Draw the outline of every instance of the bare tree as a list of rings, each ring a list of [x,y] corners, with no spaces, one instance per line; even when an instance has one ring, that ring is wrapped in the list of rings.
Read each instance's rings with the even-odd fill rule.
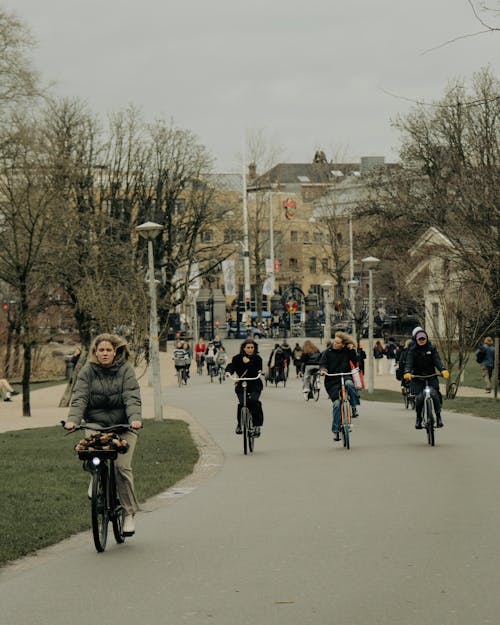
[[[11,117],[9,133],[3,135],[0,150],[0,243],[2,250],[0,257],[0,278],[10,286],[18,301],[23,355],[23,374],[22,378],[23,396],[22,410],[24,416],[30,416],[30,385],[32,350],[36,340],[33,320],[47,302],[47,285],[41,270],[48,253],[48,244],[54,231],[53,209],[54,193],[49,183],[41,133],[36,123],[25,118]]]
[[[388,283],[391,290],[404,292],[403,277],[409,270],[409,258],[406,251],[430,225],[437,227],[450,239],[470,282],[479,289],[485,287],[489,297],[489,303],[484,312],[485,317],[492,314],[500,308],[500,291],[498,250],[500,246],[500,150],[498,129],[500,121],[500,88],[498,80],[487,70],[481,70],[473,78],[471,91],[460,81],[449,86],[442,100],[431,108],[419,106],[407,116],[398,118],[394,123],[401,132],[401,169],[388,175],[376,174],[371,182],[368,198],[357,210],[358,217],[365,218],[364,242],[381,258],[393,261],[393,279]]]
[[[13,14],[8,12],[0,7],[0,123],[7,120],[6,111],[22,103],[30,100],[38,94],[38,76],[32,65],[29,54],[33,46],[33,39],[26,25]]]

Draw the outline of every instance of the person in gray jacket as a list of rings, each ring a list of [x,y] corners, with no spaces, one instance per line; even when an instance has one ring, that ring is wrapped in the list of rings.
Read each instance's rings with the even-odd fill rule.
[[[134,369],[128,361],[130,355],[127,344],[122,338],[112,334],[101,334],[94,339],[90,352],[89,360],[79,371],[72,395],[69,414],[64,427],[70,430],[83,422],[90,432],[106,427],[124,425],[133,429],[120,434],[130,446],[127,452],[118,456],[115,462],[118,494],[125,511],[124,524],[124,535],[131,536],[135,531],[134,515],[139,508],[134,488],[132,462],[137,436],[134,430],[139,430],[142,426],[142,414],[140,388]]]

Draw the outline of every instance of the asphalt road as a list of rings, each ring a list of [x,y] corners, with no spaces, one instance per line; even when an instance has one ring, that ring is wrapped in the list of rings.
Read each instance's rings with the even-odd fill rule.
[[[424,433],[413,430],[413,415],[399,405],[364,402],[352,433],[351,451],[332,441],[330,430],[331,403],[323,396],[317,403],[302,401],[299,382],[293,375],[286,389],[269,387],[263,393],[265,424],[254,454],[244,457],[241,438],[234,434],[236,400],[231,382],[211,384],[208,377],[194,377],[189,387],[164,391],[169,404],[193,414],[196,424],[192,427],[204,453],[196,474],[147,504],[138,518],[136,536],[119,546],[112,541],[104,555],[95,553],[89,533],[84,533],[0,571],[0,625],[80,625],[97,622],[106,625],[279,625],[478,625],[499,622],[500,606],[498,563],[499,550],[500,488],[497,473],[500,455],[499,422],[444,412],[445,429],[437,432],[436,448],[428,447]]]

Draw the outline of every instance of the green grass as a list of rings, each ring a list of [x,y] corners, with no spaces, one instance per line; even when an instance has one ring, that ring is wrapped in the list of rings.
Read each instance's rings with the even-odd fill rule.
[[[488,397],[456,397],[455,399],[449,400],[444,398],[443,409],[450,411],[495,419],[500,419],[500,402]],[[396,403],[400,403],[403,410],[405,409],[400,391],[380,390],[375,390],[369,396],[366,392],[361,394],[361,400]]]
[[[87,497],[89,474],[84,472],[73,448],[82,432],[65,437],[61,427],[52,427],[9,432],[0,434],[0,498],[2,509],[0,520],[0,565],[50,545],[90,527],[90,512]],[[168,488],[190,473],[200,456],[184,421],[166,420],[162,422],[147,421],[141,433],[134,456],[134,473],[137,496],[142,501]]]

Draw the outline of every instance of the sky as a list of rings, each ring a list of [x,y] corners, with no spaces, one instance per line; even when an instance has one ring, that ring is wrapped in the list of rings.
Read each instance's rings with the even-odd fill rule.
[[[262,133],[267,144],[278,150],[281,162],[310,163],[317,148],[323,150],[329,160],[358,162],[362,156],[385,156],[387,162],[397,161],[399,136],[390,121],[409,112],[417,100],[430,103],[441,98],[447,86],[456,79],[470,80],[474,73],[487,66],[500,78],[500,31],[454,40],[485,29],[476,19],[468,0],[307,0],[91,0],[0,0],[2,7],[16,14],[30,29],[37,43],[32,59],[44,82],[54,83],[53,91],[60,96],[84,99],[94,113],[103,118],[132,104],[141,109],[147,122],[161,117],[195,134],[216,160],[216,172],[241,171],[244,139],[256,132]],[[500,16],[480,14],[491,26],[500,27]],[[499,9],[498,0],[488,2]]]

